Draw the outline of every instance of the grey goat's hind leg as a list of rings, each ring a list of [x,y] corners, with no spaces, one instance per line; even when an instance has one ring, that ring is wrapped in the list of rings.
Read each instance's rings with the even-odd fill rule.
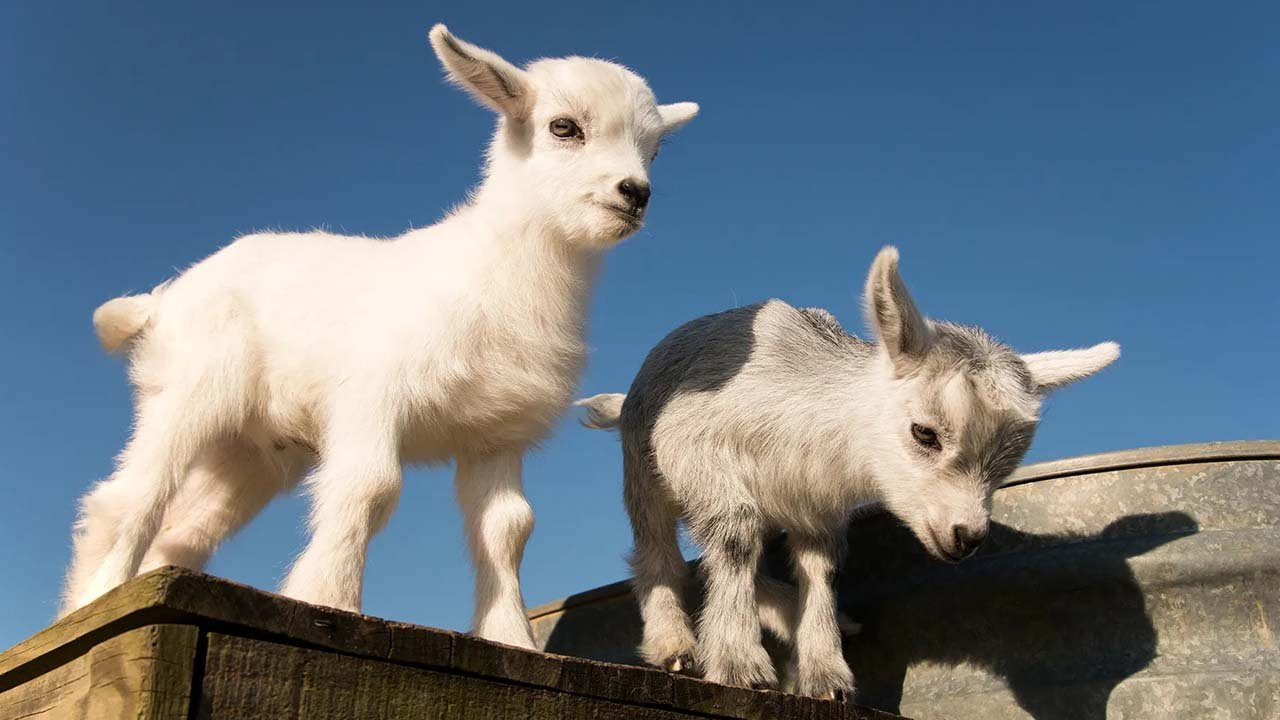
[[[761,626],[780,642],[788,645],[792,643],[800,609],[797,590],[793,585],[760,573],[757,578],[756,587],[758,608]],[[835,617],[842,636],[851,637],[860,633],[863,626],[838,609]]]
[[[209,448],[189,471],[182,486],[166,511],[161,527],[140,565],[139,573],[167,565],[175,565],[201,571],[219,545],[259,513],[275,496],[297,484],[305,465],[301,458],[287,455],[274,461],[249,442],[236,438],[222,441]]]
[[[645,662],[672,672],[683,672],[691,669],[696,641],[682,599],[688,573],[687,565],[680,551],[677,539],[678,512],[673,498],[639,455],[624,452],[624,495],[633,530],[634,548],[629,560],[633,575],[632,584],[643,622],[643,638],[639,651]]]
[[[768,576],[761,572],[756,577],[756,596],[760,625],[782,643],[790,645],[793,641],[798,609],[797,604],[797,595],[794,587],[786,583]]]
[[[800,605],[788,676],[788,691],[798,694],[829,699],[852,696],[854,678],[843,656],[841,644],[841,629],[836,608],[836,601],[831,581],[843,551],[842,538],[834,537],[813,539],[792,536],[788,541],[800,590]]]

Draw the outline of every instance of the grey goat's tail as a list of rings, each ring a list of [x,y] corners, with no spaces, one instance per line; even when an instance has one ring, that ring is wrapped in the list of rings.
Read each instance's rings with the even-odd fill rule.
[[[623,403],[627,395],[616,393],[605,393],[578,400],[573,404],[586,408],[586,415],[581,422],[586,427],[594,429],[613,429],[619,426]]]

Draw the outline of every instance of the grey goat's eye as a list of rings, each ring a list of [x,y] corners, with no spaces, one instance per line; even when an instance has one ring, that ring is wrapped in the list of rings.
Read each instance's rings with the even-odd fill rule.
[[[941,449],[941,445],[939,441],[935,430],[918,424],[913,423],[911,427],[912,436],[919,444],[927,448],[935,450]]]
[[[576,122],[568,118],[558,118],[551,121],[549,128],[551,133],[557,137],[562,138],[568,138],[583,137],[583,132]]]

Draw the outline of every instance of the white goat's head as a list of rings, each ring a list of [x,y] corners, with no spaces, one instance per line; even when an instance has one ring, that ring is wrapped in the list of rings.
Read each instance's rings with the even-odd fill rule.
[[[611,246],[641,227],[650,195],[649,170],[662,136],[683,126],[699,112],[695,103],[660,105],[642,77],[614,63],[578,57],[537,60],[521,70],[492,52],[457,39],[442,25],[436,25],[429,34],[431,44],[452,80],[502,117],[489,154],[487,180],[501,182],[503,191],[526,197],[547,210],[547,218],[569,241],[593,250]]]
[[[975,551],[987,535],[992,494],[1017,466],[1030,445],[1037,426],[1039,408],[1047,392],[1098,372],[1119,356],[1119,346],[1109,341],[1087,349],[1020,355],[976,328],[929,320],[919,312],[899,274],[897,250],[889,246],[877,254],[864,289],[867,314],[878,340],[877,384],[885,390],[878,424],[884,434],[877,456],[877,476],[887,507],[908,525],[932,555],[954,563]]]

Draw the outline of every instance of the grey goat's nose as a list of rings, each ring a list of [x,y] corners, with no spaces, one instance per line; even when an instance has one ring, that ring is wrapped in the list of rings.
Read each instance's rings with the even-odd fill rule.
[[[650,185],[646,182],[632,178],[628,178],[621,181],[617,187],[620,194],[626,199],[630,206],[636,209],[642,209],[646,207],[651,193]]]
[[[953,528],[953,535],[955,543],[955,551],[962,558],[972,555],[985,540],[987,534],[985,528],[976,530],[962,525],[958,525]]]

